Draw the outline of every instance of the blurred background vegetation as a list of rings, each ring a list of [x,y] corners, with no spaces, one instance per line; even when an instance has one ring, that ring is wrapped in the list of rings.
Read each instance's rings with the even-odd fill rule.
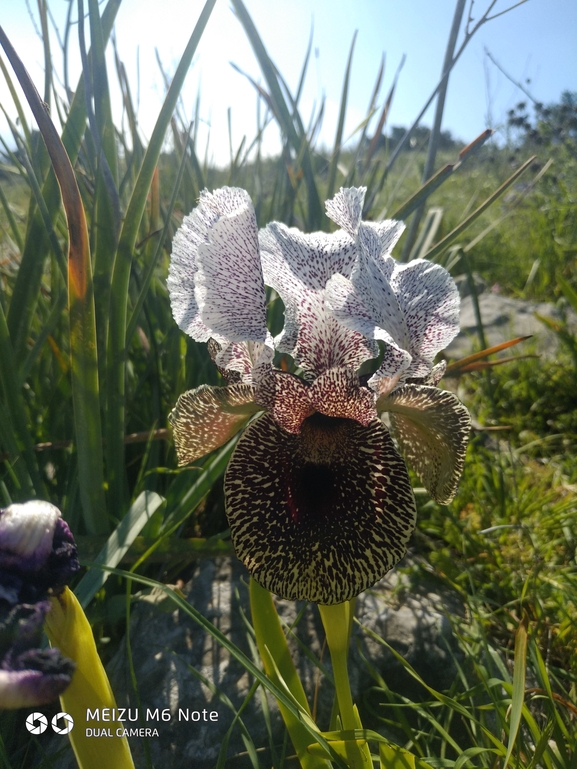
[[[80,211],[65,210],[46,146],[38,130],[28,122],[15,88],[11,142],[3,142],[0,167],[0,500],[3,505],[37,496],[59,505],[77,538],[83,563],[126,567],[166,583],[186,581],[197,558],[230,552],[221,481],[232,444],[189,467],[178,468],[166,418],[182,391],[220,380],[205,348],[183,334],[172,319],[166,284],[172,236],[204,187],[242,186],[252,195],[260,227],[275,219],[308,231],[329,228],[323,205],[341,186],[367,185],[365,219],[412,218],[423,205],[420,227],[410,227],[396,250],[396,258],[432,257],[456,275],[476,273],[506,296],[555,303],[562,311],[577,310],[577,94],[566,92],[550,106],[524,100],[510,114],[505,135],[494,141],[486,133],[466,149],[446,131],[388,126],[387,118],[396,85],[382,96],[383,71],[378,72],[366,117],[351,141],[343,142],[350,58],[333,148],[315,143],[323,108],[311,117],[299,113],[299,92],[291,93],[270,59],[241,0],[232,1],[261,66],[261,126],[256,136],[231,149],[228,168],[209,167],[196,143],[196,126],[185,123],[178,106],[178,93],[214,2],[208,1],[172,81],[148,146],[139,136],[132,89],[119,59],[111,72],[103,55],[120,1],[89,1],[82,46],[83,74],[74,91],[60,88],[54,70],[48,67],[42,98],[57,125],[77,182],[88,232],[86,293],[75,293],[76,269],[68,255],[68,224]],[[577,583],[576,560],[577,530],[577,340],[568,322],[548,322],[560,341],[554,357],[509,362],[448,380],[471,410],[476,425],[458,497],[446,508],[418,495],[419,523],[412,544],[411,580],[431,575],[458,592],[468,611],[455,630],[470,664],[443,703],[450,715],[441,715],[435,698],[414,704],[417,721],[404,723],[399,739],[438,766],[502,766],[486,731],[506,743],[512,728],[509,714],[515,634],[520,626],[528,629],[526,694],[521,726],[513,731],[516,766],[577,767]],[[93,569],[79,587],[105,658],[109,657],[125,630],[124,581]],[[27,766],[17,719],[11,721],[0,756],[5,766]],[[261,155],[262,127],[275,120],[283,135],[283,151],[275,158]],[[116,76],[123,91],[126,131],[112,122],[108,84]],[[389,704],[378,717],[390,725],[390,704],[406,706],[402,692],[386,692]],[[283,323],[280,299],[271,297],[273,332]],[[12,86],[17,81],[6,59],[1,59],[3,75]],[[464,723],[458,739],[452,736],[450,719]],[[120,526],[124,548],[113,538]],[[434,175],[425,172],[432,154]]]

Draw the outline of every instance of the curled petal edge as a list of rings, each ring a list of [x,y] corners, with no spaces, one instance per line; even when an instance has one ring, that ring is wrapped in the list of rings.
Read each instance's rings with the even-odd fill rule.
[[[447,504],[454,498],[463,469],[471,422],[469,412],[452,392],[425,385],[407,384],[399,387],[387,396],[378,399],[377,406],[378,413],[389,412],[390,430],[402,456],[417,474],[430,495],[440,504]]]
[[[263,409],[254,402],[255,391],[252,386],[245,384],[233,384],[226,387],[215,387],[204,385],[184,393],[179,398],[168,419],[172,428],[179,465],[187,464],[220,447],[238,432],[254,414]]]

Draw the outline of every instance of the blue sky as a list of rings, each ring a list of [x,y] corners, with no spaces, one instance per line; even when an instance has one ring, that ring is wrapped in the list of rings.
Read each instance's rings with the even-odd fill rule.
[[[390,124],[408,125],[415,118],[440,77],[445,48],[456,1],[450,0],[244,0],[270,54],[291,88],[296,88],[313,24],[313,48],[301,109],[305,123],[324,95],[327,103],[321,141],[333,144],[344,73],[354,30],[358,30],[352,71],[346,134],[352,133],[365,115],[383,51],[386,55],[386,71],[381,93],[382,104],[402,55],[407,54],[390,117]],[[546,102],[557,101],[563,89],[577,90],[577,3],[573,0],[531,0],[484,25],[473,37],[451,76],[443,125],[466,142],[470,141],[488,125],[497,129],[505,123],[507,111],[525,96],[487,59],[485,48],[515,80],[525,83],[536,99]],[[233,145],[237,147],[245,133],[250,141],[255,132],[256,99],[253,87],[229,65],[232,61],[256,79],[260,79],[259,69],[243,30],[226,0],[218,0],[196,55],[183,95],[183,111],[192,119],[196,94],[201,89],[202,147],[206,141],[210,124],[209,156],[223,164],[229,153],[227,107],[231,109]],[[172,73],[204,3],[198,0],[123,0],[117,18],[116,29],[119,49],[140,102],[140,126],[145,139],[150,133],[162,99],[163,87],[155,56],[156,48],[166,69]],[[42,84],[42,54],[25,1],[16,0],[2,9],[0,21],[40,88]],[[62,21],[67,7],[65,0],[52,0],[50,7],[57,21]],[[267,132],[266,146],[271,153],[278,149],[278,131],[273,125]],[[491,0],[475,0],[472,15],[478,20]],[[1,103],[12,112],[4,84],[0,86]],[[492,13],[498,13],[516,2],[497,1]],[[57,39],[52,40],[57,66],[59,62]],[[433,115],[430,111],[423,122],[430,124]],[[74,80],[79,71],[73,59]],[[117,114],[122,113],[117,93]]]

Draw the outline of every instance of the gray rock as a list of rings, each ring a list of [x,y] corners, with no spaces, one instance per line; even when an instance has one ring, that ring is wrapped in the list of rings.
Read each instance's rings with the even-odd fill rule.
[[[562,313],[555,305],[548,303],[539,303],[510,298],[493,291],[485,291],[478,296],[481,317],[488,346],[493,346],[520,336],[532,335],[534,339],[529,344],[545,356],[554,354],[560,344],[556,334],[537,318],[536,313],[558,321],[562,320]],[[475,349],[479,349],[478,325],[472,296],[468,294],[461,300],[460,333],[446,349],[447,356],[451,359],[458,359],[470,354]],[[569,310],[567,317],[570,328],[577,331],[577,316]],[[522,354],[524,348],[520,347],[518,354]]]
[[[158,728],[159,736],[148,739],[148,746],[155,769],[212,769],[235,715],[218,691],[238,710],[246,700],[252,682],[244,669],[199,625],[160,596],[164,593],[153,593],[142,597],[133,607],[130,629],[130,645],[141,705],[133,692],[125,642],[107,668],[119,706],[171,712],[171,721],[144,724]],[[457,673],[453,658],[458,652],[451,628],[450,616],[463,614],[457,596],[433,584],[419,582],[418,589],[411,585],[411,569],[395,569],[375,587],[357,598],[356,614],[361,625],[383,637],[435,688],[448,689]],[[200,561],[185,592],[190,603],[251,658],[250,632],[245,618],[250,616],[246,571],[236,559],[220,558]],[[316,701],[317,721],[322,729],[328,729],[333,697],[332,687],[307,655],[314,655],[330,671],[329,653],[323,648],[324,634],[316,606],[278,600],[277,605],[281,620],[291,627],[298,620],[290,644],[310,703]],[[420,697],[424,690],[409,676],[387,647],[359,627],[355,627],[350,665],[352,693],[362,706],[363,696],[370,697],[375,682],[364,659],[386,680],[389,687],[409,697]],[[242,720],[257,748],[264,749],[264,764],[270,763],[269,740],[264,716],[262,695],[259,689],[242,713]],[[238,723],[231,733],[226,768],[250,766]],[[273,740],[280,751],[283,739],[283,726],[274,701],[269,696],[265,704],[270,709]],[[218,712],[218,721],[179,721],[179,710]],[[136,767],[146,766],[143,739],[130,738]],[[59,769],[72,769],[74,762],[60,757]],[[367,716],[363,721],[366,728],[377,726]],[[405,567],[413,562],[407,557]]]

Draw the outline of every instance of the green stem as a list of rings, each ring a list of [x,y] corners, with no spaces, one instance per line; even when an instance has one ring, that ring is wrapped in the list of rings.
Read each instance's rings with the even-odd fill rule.
[[[349,601],[341,604],[329,605],[319,605],[319,610],[324,627],[331,656],[337,698],[343,730],[353,730],[357,728],[354,712],[348,672],[347,660],[349,644],[349,633],[351,610]]]
[[[353,703],[348,672],[347,660],[353,617],[355,599],[344,603],[332,605],[319,605],[318,607],[325,630],[327,642],[330,651],[337,699],[343,732],[352,731],[363,728],[358,713]],[[371,767],[370,752],[367,745],[353,739],[348,739],[343,734],[346,759],[351,769],[359,769],[366,764]]]
[[[267,675],[277,685],[284,685],[304,712],[312,719],[305,692],[291,657],[286,639],[270,592],[251,579],[250,584],[250,594],[251,610],[258,649]],[[327,769],[331,765],[325,760],[310,754],[307,749],[312,741],[310,733],[303,725],[302,718],[297,718],[279,701],[278,706],[298,756],[302,769]]]

